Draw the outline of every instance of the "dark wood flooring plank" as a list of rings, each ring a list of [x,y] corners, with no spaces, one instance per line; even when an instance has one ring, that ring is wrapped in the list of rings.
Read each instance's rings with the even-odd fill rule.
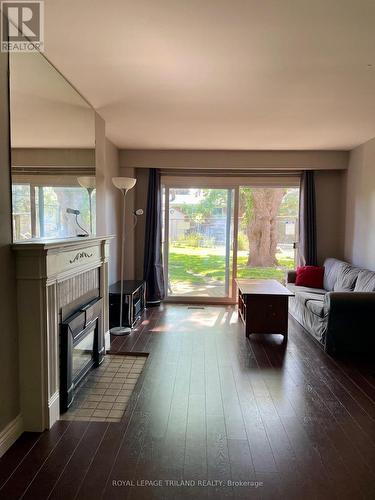
[[[104,422],[91,422],[80,444],[74,452],[71,458],[59,478],[50,494],[49,499],[54,500],[60,499],[65,500],[74,499],[80,487],[82,481],[95,455],[109,424]]]
[[[261,500],[271,500],[289,498],[289,497],[283,494],[283,479],[281,475],[277,472],[270,473],[262,472],[257,472],[256,479],[258,484],[257,491],[259,495]],[[324,497],[315,497],[320,500],[325,500]]]
[[[154,358],[147,374],[148,381],[141,393],[134,411],[134,415],[121,442],[112,467],[110,471],[105,489],[104,498],[111,499],[132,497],[141,498],[150,494],[150,488],[139,486],[131,487],[126,485],[121,488],[113,487],[113,481],[120,480],[132,480],[136,481],[157,479],[163,442],[168,424],[177,368],[177,360],[170,357],[168,349],[164,349],[158,359]],[[159,336],[157,343],[163,342]]]
[[[357,358],[357,367],[353,366],[353,362],[348,357],[348,355],[335,360],[338,366],[348,375],[359,390],[363,392],[373,404],[375,401],[375,377],[373,377],[369,374],[370,368],[366,368],[364,372],[361,370],[361,366],[358,366],[360,364],[368,365],[369,361],[365,358]],[[375,368],[372,366],[372,372],[375,372]]]
[[[126,351],[131,352],[134,348],[137,343],[144,332],[149,330],[151,325],[155,322],[154,316],[153,314],[154,310],[146,310],[144,314],[135,327],[132,331],[132,334],[127,336],[121,337],[122,341],[121,343],[117,344],[118,351]]]
[[[119,498],[123,499],[127,498],[131,490],[130,487],[126,481],[137,481],[137,476],[136,469],[145,436],[145,431],[147,423],[150,417],[150,412],[146,409],[147,403],[150,399],[159,381],[157,374],[161,364],[156,356],[151,362],[145,383],[138,398],[137,402],[133,411],[132,417],[126,430],[120,434],[116,453],[112,457],[112,462],[107,471],[107,476],[102,487],[104,490],[103,498],[115,499]],[[125,481],[122,486],[117,486],[118,482]]]
[[[262,378],[259,376],[257,363],[253,351],[247,351],[247,358],[240,371],[234,368],[236,387],[238,394],[245,425],[247,438],[249,442],[253,465],[255,472],[263,472],[272,473],[277,472],[277,467],[274,455],[259,407],[258,403],[258,399],[260,395],[264,394],[264,384]]]
[[[189,400],[185,444],[184,469],[183,474],[184,480],[201,480],[207,477],[207,460],[206,437],[206,421],[205,400],[204,396],[198,395],[190,395]]]
[[[17,441],[17,443],[10,448],[0,459],[0,489],[8,479],[12,475],[16,469],[25,458],[32,448],[37,442],[41,436],[41,434],[37,433],[24,432]]]
[[[115,458],[123,436],[123,429],[122,425],[117,423],[109,425],[99,446],[91,463],[89,468],[84,476],[78,491],[76,498],[82,500],[93,500],[102,498],[104,488],[112,467]]]
[[[225,419],[227,435],[228,439],[235,439],[242,440],[247,439],[247,435],[242,412],[233,375],[232,367],[231,364],[223,365],[222,366],[219,361],[219,370],[221,391],[223,408]]]
[[[292,319],[288,342],[283,343],[281,336],[253,336],[247,340],[234,307],[206,306],[201,310],[190,309],[185,305],[166,304],[149,310],[130,336],[113,339],[112,350],[119,353],[146,352],[150,354],[120,423],[89,423],[86,433],[78,433],[80,423],[60,422],[50,431],[41,435],[34,445],[21,439],[1,462],[6,466],[0,473],[4,486],[0,492],[0,498],[20,498],[24,493],[35,498],[61,498],[120,500],[237,498],[272,499],[369,499],[375,497],[373,424],[375,420],[375,370],[357,360],[330,359]],[[161,486],[150,487],[124,484],[128,481],[162,480]],[[166,484],[168,480],[192,481],[193,485]],[[233,486],[233,481],[244,481],[247,486]],[[221,482],[207,484],[207,480]]]
[[[227,437],[224,416],[216,415],[208,415],[206,421],[207,419],[207,478],[213,481],[221,481],[226,482],[231,476],[230,462]],[[220,484],[214,487],[210,487],[208,493],[208,498],[234,498],[233,488],[224,486]]]
[[[183,480],[185,453],[188,409],[191,403],[190,395],[194,365],[193,361],[195,356],[189,348],[185,351],[181,352],[178,362],[169,418],[163,445],[163,451],[161,459],[161,477],[168,479],[179,480]]]
[[[29,452],[14,473],[3,486],[0,490],[0,499],[8,500],[13,499],[20,498],[28,487],[40,469],[68,430],[70,426],[70,422],[58,421],[50,431],[45,431],[35,445]]]
[[[305,370],[310,374],[312,384],[311,387],[317,394],[321,400],[329,409],[333,417],[353,445],[353,453],[359,453],[363,458],[364,463],[374,472],[375,470],[375,447],[371,439],[367,439],[367,435],[373,434],[374,425],[369,421],[365,430],[359,426],[358,422],[354,419],[343,401],[338,398],[336,393],[335,395],[330,386],[322,379],[318,370],[313,368],[308,360],[306,360],[306,354],[301,351],[301,355],[297,359],[295,355],[290,361],[296,363],[300,366],[302,360],[305,366]]]
[[[191,359],[189,375],[188,402],[186,419],[185,450],[183,468],[183,478],[188,481],[196,481],[201,480],[207,477],[207,460],[206,437],[206,369],[204,351],[204,343],[198,341],[198,335],[200,338],[200,332],[192,337],[192,346],[188,348],[191,353]],[[187,498],[192,498],[198,494],[204,498],[209,493],[201,488],[188,487],[185,494]],[[194,359],[197,352],[197,347],[199,354],[198,359]],[[201,351],[199,349],[203,349],[203,356]]]
[[[309,477],[303,473],[302,465],[297,458],[284,427],[280,418],[278,408],[273,399],[271,392],[267,383],[262,387],[258,382],[257,395],[257,405],[259,413],[270,444],[277,469],[282,476],[284,484],[285,493],[288,498],[300,498],[302,490],[307,498],[312,498],[314,489]],[[251,377],[240,377],[244,369],[243,363],[245,362],[245,366],[254,366],[255,361],[251,356],[248,360],[246,355],[245,360],[241,359],[241,367],[234,370],[237,373],[236,382],[241,392],[245,392],[246,398],[247,386],[251,386]],[[267,373],[267,377],[264,373],[263,379],[270,380],[274,383],[273,376],[268,367]],[[289,473],[290,469],[294,471],[292,475]],[[273,350],[277,347],[271,344]],[[269,477],[274,478],[271,472]],[[280,401],[279,396],[276,401]],[[250,427],[249,432],[252,432]]]
[[[291,383],[300,383],[301,377],[310,375],[309,382],[306,381],[302,387],[305,394],[304,403],[316,406],[311,412],[311,416],[308,417],[304,416],[304,424],[309,421],[315,419],[319,421],[319,427],[317,432],[320,437],[325,435],[325,445],[332,444],[336,451],[337,458],[340,459],[346,468],[346,476],[344,471],[342,472],[343,482],[351,480],[356,489],[362,491],[362,494],[372,489],[371,484],[373,481],[373,477],[366,462],[356,448],[355,443],[351,440],[350,435],[347,435],[337,419],[337,411],[332,411],[332,405],[329,404],[331,397],[330,393],[326,394],[324,398],[319,397],[319,392],[320,380],[316,379],[313,371],[306,367],[305,376],[301,372],[301,358],[296,359],[294,362],[292,357],[289,362],[288,379]],[[298,404],[298,388],[292,400],[293,404]],[[341,463],[337,463],[337,477],[341,468]],[[348,484],[348,492],[353,487]],[[324,411],[324,419],[320,414]],[[295,370],[290,369],[294,366]],[[316,397],[313,398],[314,393]]]
[[[306,412],[306,402],[303,397],[301,408],[298,409],[291,407],[292,411],[287,416],[279,413],[282,423],[298,461],[304,464],[304,468],[310,470],[310,477],[313,484],[316,495],[323,498],[325,495],[330,494],[332,498],[335,498],[334,490],[330,484],[316,441],[308,434],[301,423],[298,412]],[[269,370],[269,361],[261,342],[252,342],[251,346],[255,353],[259,366],[264,369],[263,376],[267,375],[266,367]],[[260,408],[262,415],[266,409]],[[264,342],[266,344],[266,338]]]
[[[81,441],[89,425],[89,422],[72,422],[68,430],[64,434],[57,445],[41,467],[24,493],[22,498],[26,500],[32,500],[36,498],[39,500],[47,499],[54,487],[57,481],[63,472],[72,455]]]
[[[297,386],[291,388],[291,395],[289,399],[291,409],[290,413],[294,412],[300,423],[303,427],[310,440],[316,444],[318,450],[327,475],[331,477],[333,476],[337,478],[337,491],[339,498],[361,498],[360,488],[353,481],[350,474],[351,470],[346,468],[341,456],[340,451],[335,444],[329,437],[327,430],[327,422],[332,420],[332,417],[328,410],[309,388],[309,385],[304,385],[301,392]],[[268,356],[272,364],[273,353],[268,350]],[[289,381],[293,380],[293,374],[288,371]],[[299,412],[302,407],[304,412]],[[272,396],[274,397],[272,390],[271,391]]]
[[[255,484],[256,476],[253,467],[249,444],[247,439],[229,439],[227,440],[231,474],[231,480],[233,484],[233,490],[234,498],[239,500],[254,499],[260,498]]]
[[[163,366],[166,360],[166,353],[158,354],[157,344],[155,350],[149,357],[147,361],[147,366],[142,373],[143,382],[130,415],[120,424],[110,424],[99,448],[79,490],[78,498],[102,498],[103,494],[105,498],[126,498],[129,491],[127,485],[116,485],[127,479],[126,475],[130,467],[134,467],[131,471],[131,478],[135,477],[135,465],[129,458],[137,454],[134,449],[142,445],[145,423],[150,417],[150,413],[145,410],[145,405],[152,395],[160,380]],[[124,440],[126,440],[125,454],[129,454],[117,471],[115,467]]]
[[[311,369],[314,368],[314,373],[326,385],[352,418],[361,430],[366,439],[370,439],[375,443],[375,438],[371,432],[369,434],[368,429],[372,429],[375,425],[375,421],[373,414],[375,408],[375,404],[360,390],[356,386],[351,380],[332,360],[328,360],[327,364],[323,362],[325,358],[321,358],[323,353],[318,353],[314,352],[302,358],[309,365]],[[300,353],[305,352],[301,348]],[[328,362],[330,365],[328,368]]]

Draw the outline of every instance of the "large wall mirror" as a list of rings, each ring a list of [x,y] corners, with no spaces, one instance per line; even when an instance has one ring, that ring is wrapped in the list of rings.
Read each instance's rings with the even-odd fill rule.
[[[95,154],[95,111],[84,99],[40,53],[10,53],[10,104],[13,224],[13,240],[20,241],[35,238],[66,238],[94,234],[96,225]]]

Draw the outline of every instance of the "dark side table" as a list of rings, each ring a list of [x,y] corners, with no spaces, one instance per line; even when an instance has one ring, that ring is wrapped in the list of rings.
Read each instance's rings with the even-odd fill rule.
[[[145,282],[141,280],[123,280],[123,325],[132,328],[141,316],[145,308],[146,303],[145,296],[146,289]],[[109,287],[109,320],[110,328],[117,326],[119,326],[120,308],[121,282],[119,281]]]

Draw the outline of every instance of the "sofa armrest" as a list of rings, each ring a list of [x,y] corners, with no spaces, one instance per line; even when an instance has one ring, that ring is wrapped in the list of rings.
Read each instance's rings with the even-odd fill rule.
[[[375,344],[375,292],[329,292],[325,295],[324,304],[324,313],[328,315],[328,319],[325,343],[325,349],[330,355],[342,350],[348,350],[352,352],[363,352],[367,350]]]
[[[288,271],[287,272],[287,283],[295,283],[296,279],[296,271],[294,270],[290,270]]]

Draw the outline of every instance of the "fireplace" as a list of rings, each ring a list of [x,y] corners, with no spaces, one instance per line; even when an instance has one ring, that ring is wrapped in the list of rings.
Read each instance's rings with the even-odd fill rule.
[[[102,328],[102,323],[101,318],[103,310],[103,299],[97,298],[79,308],[72,314],[62,321],[60,331],[60,409],[61,413],[65,412],[73,402],[75,390],[81,381],[93,367],[99,366],[103,360],[105,352],[104,338]]]
[[[13,244],[17,257],[18,306],[20,385],[20,399],[24,431],[41,432],[52,427],[60,417],[60,384],[65,384],[65,400],[67,405],[74,389],[74,378],[79,378],[78,358],[82,358],[82,368],[87,369],[90,359],[94,365],[99,363],[104,351],[103,335],[109,347],[108,302],[108,262],[110,237],[72,238],[61,240],[30,240]],[[91,321],[95,324],[93,335],[89,330],[88,342],[92,340],[93,350],[92,356],[88,356],[82,345],[75,350],[83,356],[75,356],[77,369],[73,376],[72,366],[68,369],[68,362],[72,363],[73,357],[73,334],[65,336],[64,358],[60,350],[63,326],[69,318],[78,313],[82,328],[78,328],[82,333]],[[62,362],[67,365],[60,382],[60,370]],[[65,331],[69,331],[69,325],[64,325]],[[80,339],[76,337],[76,329],[73,329],[76,341]],[[89,305],[88,311],[84,310],[84,305]],[[100,304],[94,305],[99,298]]]

